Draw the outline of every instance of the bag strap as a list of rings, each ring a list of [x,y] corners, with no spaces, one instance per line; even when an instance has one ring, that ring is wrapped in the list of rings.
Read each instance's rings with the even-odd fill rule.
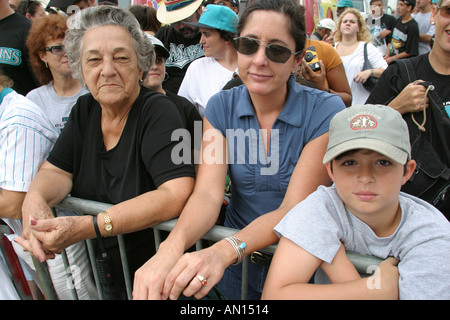
[[[368,43],[366,42],[364,45],[364,60],[367,61],[368,61],[367,47]]]

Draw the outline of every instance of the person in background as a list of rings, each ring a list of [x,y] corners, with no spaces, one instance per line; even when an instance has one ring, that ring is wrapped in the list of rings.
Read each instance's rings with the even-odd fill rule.
[[[55,13],[62,12],[63,16],[66,15],[70,16],[71,15],[90,6],[91,6],[90,0],[50,0],[47,5],[46,10],[51,13]]]
[[[320,41],[329,37],[331,33],[335,30],[336,26],[335,22],[331,19],[327,18],[323,19],[322,19],[316,27],[316,28],[315,32],[311,35],[310,39]]]
[[[418,54],[419,36],[419,32],[418,23],[412,18],[411,13],[414,8],[416,3],[415,0],[399,0],[397,6],[397,13],[399,17],[396,21],[393,30],[390,44],[388,47],[385,57],[386,62],[389,64],[394,60],[415,56]]]
[[[40,20],[32,25],[27,43],[31,63],[34,73],[42,85],[42,86],[31,91],[27,95],[27,97],[41,107],[52,122],[58,132],[62,131],[66,123],[70,113],[77,100],[80,96],[89,92],[78,80],[72,77],[72,73],[63,43],[64,38],[67,27],[67,19],[60,15],[51,14],[44,17]]]
[[[198,163],[193,159],[197,159],[200,151],[201,140],[201,131],[196,133],[196,124],[200,130],[202,127],[202,118],[196,107],[187,99],[169,91],[164,90],[162,85],[167,75],[165,68],[165,61],[169,58],[170,54],[168,50],[164,46],[160,40],[152,36],[148,36],[154,47],[156,56],[155,61],[150,67],[146,77],[143,82],[143,85],[155,91],[160,92],[168,96],[175,104],[180,114],[184,126],[189,133],[192,153],[192,159],[194,164]],[[195,140],[198,135],[199,141]]]
[[[154,8],[147,5],[132,5],[129,9],[131,13],[133,13],[138,21],[143,31],[148,34],[154,36],[159,29],[161,28],[161,24],[158,20],[156,16],[156,11]]]
[[[442,114],[442,117],[450,117],[450,90],[448,90],[450,81],[450,41],[448,33],[450,22],[450,0],[440,0],[438,5],[434,9],[431,17],[431,21],[436,26],[435,37],[435,42],[430,52],[413,58],[409,59],[415,71],[417,79],[428,82],[434,87],[434,91],[439,97],[447,114]],[[399,66],[395,63],[387,68],[383,73],[377,85],[368,98],[366,103],[377,104],[384,104],[393,108],[406,117],[410,117],[414,114],[429,108],[429,100],[426,94],[426,87],[418,83],[413,82],[406,85],[406,83],[399,93],[392,85],[400,73]],[[442,142],[439,137],[435,137],[433,140],[433,146],[439,155],[435,160],[443,162],[448,167],[450,167],[450,162],[444,160],[450,158],[442,156],[449,153],[449,147]],[[428,118],[425,124],[426,129],[425,134],[432,134],[436,128],[431,128],[430,126],[432,119]],[[443,213],[450,219],[449,209],[443,208]],[[447,199],[450,197],[450,188],[444,198]],[[412,180],[411,184],[418,184]]]
[[[37,280],[30,254],[22,249],[14,240],[17,236],[21,236],[23,227],[21,209],[25,196],[36,173],[55,143],[59,134],[41,108],[31,101],[8,87],[12,85],[5,82],[6,77],[0,74],[0,87],[1,91],[0,118],[0,163],[0,217],[14,232],[10,239],[16,254],[20,257],[24,271],[30,279]],[[95,288],[88,258],[83,244],[76,244],[66,249],[69,260],[79,267],[80,275],[80,281],[77,286],[77,294],[80,299],[97,299],[97,293]],[[56,255],[54,259],[48,262],[48,268],[55,291],[59,299],[71,299],[72,295],[67,285],[67,275],[61,255]]]
[[[339,95],[346,106],[350,106],[352,102],[352,93],[348,82],[343,80],[346,76],[344,65],[341,58],[333,46],[324,41],[306,39],[306,53],[301,65],[298,75],[304,79],[315,85],[316,89]],[[320,68],[316,69],[318,64]]]
[[[233,74],[237,73],[237,52],[233,42],[236,31],[236,27],[239,18],[231,9],[225,6],[215,5],[208,5],[200,18],[199,23],[186,23],[189,25],[200,28],[201,36],[200,43],[203,47],[205,53],[205,57],[197,59],[191,63],[187,70],[178,92],[178,95],[185,97],[195,105],[201,115],[203,116],[207,103],[211,96],[220,91],[229,80],[233,79]]]
[[[240,299],[241,277],[241,261],[246,256],[277,241],[273,228],[289,209],[302,200],[320,185],[330,183],[321,160],[327,144],[329,121],[335,113],[346,108],[338,96],[297,84],[291,73],[296,71],[303,58],[306,35],[303,16],[299,3],[291,0],[259,0],[251,2],[242,13],[237,29],[236,47],[238,52],[238,70],[244,85],[222,91],[211,97],[206,108],[203,121],[204,137],[202,145],[203,159],[199,167],[194,191],[169,236],[161,245],[156,255],[136,272],[133,293],[133,299],[176,299],[182,294],[189,297],[202,298],[220,281],[218,288],[229,299]],[[241,230],[201,251],[183,255],[184,251],[197,241],[215,224],[223,202],[225,180],[228,170],[233,184],[231,200],[227,208],[224,226]],[[251,262],[249,268],[248,299],[259,299],[270,259],[266,256],[259,261]],[[231,149],[240,131],[251,135],[251,144]]]
[[[141,86],[155,54],[151,44],[134,17],[127,9],[103,5],[80,10],[72,19],[76,27],[68,29],[63,44],[71,65],[73,77],[84,82],[91,93],[79,98],[71,113],[64,129],[59,136],[47,160],[43,163],[32,182],[22,207],[24,226],[24,234],[16,240],[41,261],[51,258],[63,248],[86,239],[95,238],[104,243],[105,251],[113,261],[108,263],[112,276],[103,280],[102,284],[109,298],[126,299],[125,283],[121,266],[117,235],[124,234],[129,268],[131,274],[155,252],[153,231],[150,226],[178,216],[192,190],[194,177],[194,167],[190,164],[172,162],[172,150],[179,143],[171,138],[173,131],[184,127],[175,105],[168,97]],[[69,194],[74,197],[113,204],[107,210],[95,215],[53,217],[50,209]]]
[[[182,82],[187,69],[192,61],[204,56],[204,51],[200,42],[201,35],[199,28],[188,25],[184,22],[198,22],[203,10],[201,0],[171,1],[165,0],[157,9],[157,18],[161,23],[165,24],[155,35],[164,45],[170,51],[170,57],[166,61],[166,71],[168,74],[168,78],[163,84],[164,90],[177,93]]]
[[[16,11],[20,13],[33,22],[38,19],[42,17],[46,14],[44,6],[42,2],[34,0],[35,1],[29,0],[23,0],[19,3],[19,7]]]
[[[371,0],[370,5],[371,15],[367,18],[366,23],[372,35],[373,39],[373,43],[382,54],[384,56],[390,42],[393,28],[396,20],[394,16],[384,13],[384,5],[382,0]]]
[[[420,40],[419,45],[419,54],[423,54],[429,52],[431,49],[430,42],[432,38],[435,33],[435,27],[430,21],[431,16],[432,12],[431,0],[417,0],[417,7],[421,10],[416,14],[412,16],[417,21],[419,28],[419,36]]]
[[[280,238],[269,272],[262,298],[271,299],[355,299],[450,300],[450,267],[446,253],[450,251],[450,224],[436,208],[418,198],[400,192],[401,187],[414,173],[417,164],[412,158],[407,125],[398,112],[389,107],[380,105],[354,105],[337,114],[331,121],[329,143],[323,161],[335,185],[328,187],[321,186],[305,200],[292,209],[274,229]],[[383,259],[374,275],[368,279],[360,276],[346,255],[346,250]],[[308,283],[316,270],[314,284]]]
[[[240,1],[238,0],[211,0],[211,3],[217,5],[223,5],[228,7],[233,10],[237,15],[239,12]]]
[[[343,62],[347,78],[352,94],[352,104],[360,104],[365,102],[370,93],[362,84],[371,76],[379,78],[387,66],[387,64],[382,55],[370,41],[371,39],[370,33],[366,26],[364,19],[358,9],[351,8],[343,12],[339,18],[337,24],[337,31],[335,35],[335,47]],[[364,51],[366,45],[367,47],[367,55],[373,69],[362,70],[364,65]]]
[[[0,70],[3,74],[11,79],[13,83],[12,89],[20,94],[25,95],[31,90],[40,85],[34,76],[29,62],[28,51],[26,47],[26,39],[31,25],[31,21],[22,15],[14,11],[10,6],[7,0],[0,0],[0,28],[1,32],[0,41]]]
[[[339,0],[337,4],[336,4],[333,6],[337,8],[336,10],[337,18],[339,18],[342,13],[347,9],[349,8],[353,8],[353,4],[352,0]]]

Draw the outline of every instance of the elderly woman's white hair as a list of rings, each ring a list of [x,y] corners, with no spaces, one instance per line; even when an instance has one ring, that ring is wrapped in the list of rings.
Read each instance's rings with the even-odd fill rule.
[[[108,25],[116,25],[122,27],[130,33],[135,50],[137,54],[137,61],[139,70],[143,72],[143,78],[145,78],[150,66],[153,62],[155,57],[153,46],[141,29],[139,24],[134,16],[128,10],[113,6],[97,6],[84,9],[71,16],[68,21],[68,29],[64,41],[65,50],[67,54],[72,71],[72,76],[82,82],[82,75],[81,60],[83,41],[83,37],[86,31],[96,27]]]

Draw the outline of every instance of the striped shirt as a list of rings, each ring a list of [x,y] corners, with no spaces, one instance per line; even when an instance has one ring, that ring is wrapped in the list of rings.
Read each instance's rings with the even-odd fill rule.
[[[47,118],[39,107],[28,99],[13,91],[4,96],[0,106],[0,189],[4,189],[12,191],[26,192],[34,176],[52,148],[58,137],[57,131],[53,125]]]

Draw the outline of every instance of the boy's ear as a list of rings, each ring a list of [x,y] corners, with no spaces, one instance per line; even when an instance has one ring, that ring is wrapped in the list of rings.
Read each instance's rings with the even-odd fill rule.
[[[334,160],[331,160],[331,161],[325,164],[325,166],[326,166],[329,177],[331,178],[333,182],[335,182],[334,179],[334,177],[332,167],[332,161]]]
[[[414,160],[409,160],[405,165],[404,174],[402,184],[403,185],[408,181],[414,172],[416,168],[416,161]]]

